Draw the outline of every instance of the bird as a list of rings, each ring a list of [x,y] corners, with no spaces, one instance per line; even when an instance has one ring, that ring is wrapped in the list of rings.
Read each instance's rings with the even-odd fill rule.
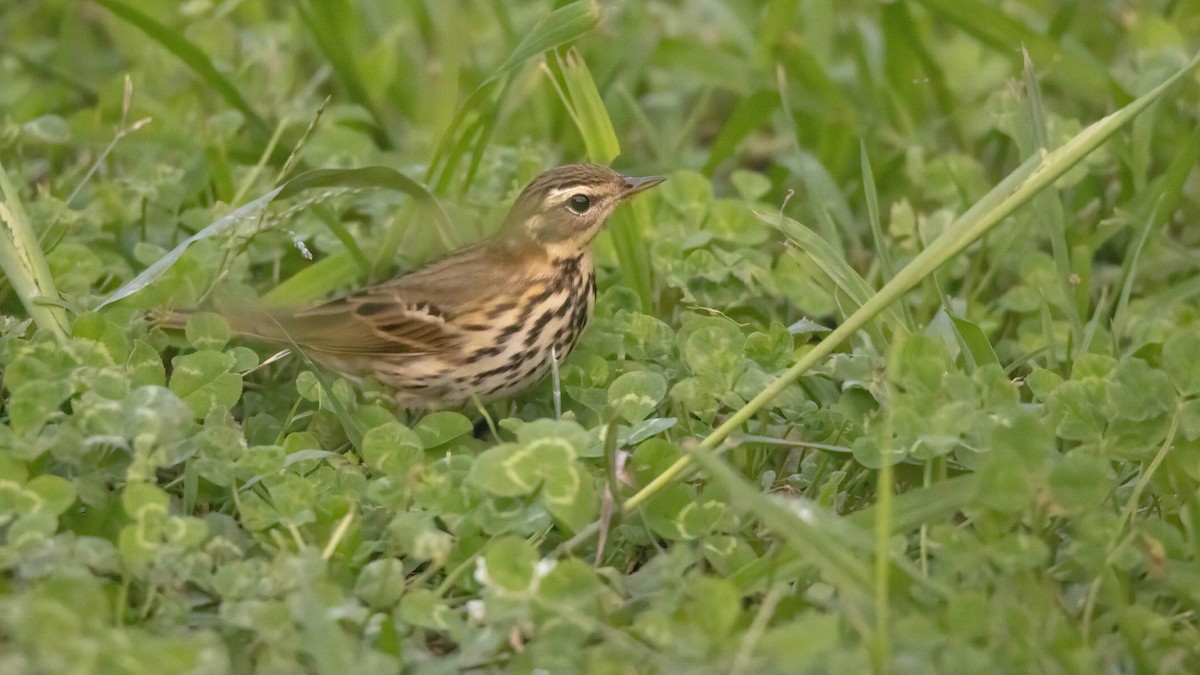
[[[313,306],[226,315],[233,331],[241,336],[301,350],[313,360],[356,381],[370,374],[393,390],[398,407],[411,410],[459,409],[476,398],[483,403],[512,397],[539,381],[550,370],[552,358],[561,361],[572,351],[592,316],[597,295],[592,243],[618,205],[666,180],[663,176],[628,177],[600,164],[578,163],[555,167],[535,177],[519,194],[495,235],[455,251],[421,268]],[[175,312],[164,321],[168,327],[184,327],[188,315]]]

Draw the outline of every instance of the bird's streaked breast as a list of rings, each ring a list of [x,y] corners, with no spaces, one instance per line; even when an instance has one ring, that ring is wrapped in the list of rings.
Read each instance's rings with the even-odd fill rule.
[[[391,383],[402,405],[409,405],[435,398],[447,407],[469,402],[474,391],[484,402],[511,395],[529,386],[549,372],[552,352],[560,361],[570,353],[591,317],[595,302],[595,278],[590,255],[581,254],[549,261],[542,274],[531,274],[529,282],[518,295],[509,294],[491,299],[451,320],[460,331],[462,343],[454,356],[407,359],[390,371],[394,373]]]

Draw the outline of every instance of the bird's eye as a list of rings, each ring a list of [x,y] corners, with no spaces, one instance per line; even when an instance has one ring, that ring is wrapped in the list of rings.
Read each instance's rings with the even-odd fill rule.
[[[568,205],[571,210],[579,214],[587,212],[591,205],[590,199],[586,195],[580,194],[575,194],[569,198]]]

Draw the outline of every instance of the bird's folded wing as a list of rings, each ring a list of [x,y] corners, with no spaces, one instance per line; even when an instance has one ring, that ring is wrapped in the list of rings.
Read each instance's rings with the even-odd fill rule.
[[[481,243],[458,251],[419,270],[314,307],[292,312],[274,312],[253,322],[260,330],[243,332],[284,344],[291,342],[303,347],[335,355],[411,355],[444,353],[459,348],[465,338],[464,328],[456,323],[498,297],[519,296],[527,281],[528,261],[519,255],[521,251],[505,248],[500,254],[494,250],[495,244]]]
[[[352,355],[407,355],[434,354],[452,348],[462,335],[438,307],[428,302],[414,303],[402,301],[391,288],[383,285],[294,313],[273,313],[265,317],[267,325],[262,325],[258,336],[282,342],[294,342],[299,346],[331,354]]]

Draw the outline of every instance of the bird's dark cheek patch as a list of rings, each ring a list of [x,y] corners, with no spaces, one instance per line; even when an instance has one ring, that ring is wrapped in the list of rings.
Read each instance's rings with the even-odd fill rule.
[[[561,243],[570,239],[577,233],[577,223],[565,223],[563,224],[550,224],[544,225],[534,232],[534,237],[539,243],[546,244],[554,244]]]

